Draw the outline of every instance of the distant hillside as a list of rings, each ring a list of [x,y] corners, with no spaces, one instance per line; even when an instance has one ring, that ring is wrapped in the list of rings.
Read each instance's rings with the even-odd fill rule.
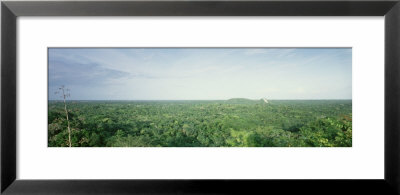
[[[263,100],[265,99],[255,100],[245,98],[233,98],[226,100],[226,103],[231,104],[263,104],[268,103]]]

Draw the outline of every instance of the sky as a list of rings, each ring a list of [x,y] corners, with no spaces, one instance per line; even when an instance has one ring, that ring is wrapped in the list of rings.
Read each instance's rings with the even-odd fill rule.
[[[48,74],[49,100],[57,100],[61,99],[60,95],[54,93],[63,85],[70,90],[70,100],[224,100],[232,98],[266,99],[352,99],[352,48],[49,48],[48,53]]]

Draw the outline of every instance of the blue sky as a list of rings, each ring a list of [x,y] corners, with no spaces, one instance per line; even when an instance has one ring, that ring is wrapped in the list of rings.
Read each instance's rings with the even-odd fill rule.
[[[49,100],[61,99],[53,93],[62,85],[70,89],[71,99],[76,100],[217,100],[235,98],[241,98],[258,99],[262,98],[273,99],[352,99],[352,52],[351,48],[49,48]]]

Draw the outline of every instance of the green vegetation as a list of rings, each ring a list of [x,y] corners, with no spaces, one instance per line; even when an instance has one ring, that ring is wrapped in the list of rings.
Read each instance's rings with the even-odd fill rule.
[[[224,101],[76,101],[67,101],[69,119],[71,130],[72,147],[352,147],[352,100],[271,100],[266,103],[262,100],[252,100],[237,98]],[[68,147],[68,130],[63,101],[49,101],[48,122],[48,147]]]

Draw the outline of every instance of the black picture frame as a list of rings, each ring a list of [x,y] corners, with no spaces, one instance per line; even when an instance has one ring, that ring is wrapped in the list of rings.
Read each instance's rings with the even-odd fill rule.
[[[106,1],[1,1],[1,145],[1,193],[6,194],[262,194],[274,193],[285,194],[361,194],[365,193],[382,194],[400,194],[400,180],[399,176],[400,168],[400,120],[396,120],[400,117],[400,5],[399,0],[345,0],[337,1],[315,0],[281,0],[237,1],[186,1],[182,0],[164,1]],[[24,180],[16,179],[16,134],[17,62],[16,58],[17,44],[16,40],[17,28],[17,20],[18,16],[385,16],[385,143],[385,174],[383,180]]]

